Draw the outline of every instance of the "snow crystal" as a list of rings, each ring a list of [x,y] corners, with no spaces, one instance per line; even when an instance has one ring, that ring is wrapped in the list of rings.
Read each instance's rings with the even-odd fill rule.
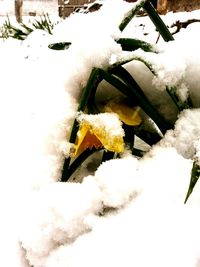
[[[196,160],[198,165],[200,165],[200,140],[196,140],[198,141],[194,142],[195,152],[196,150],[195,156],[195,160]]]
[[[141,177],[144,179],[144,191],[143,195],[145,200],[148,201],[150,206],[152,201],[152,207],[157,207],[162,209],[166,205],[182,205],[186,194],[190,178],[190,173],[192,165],[191,160],[187,160],[182,156],[178,154],[175,148],[171,147],[166,147],[164,148],[158,144],[153,147],[139,162],[140,163],[139,168]]]
[[[113,208],[117,208],[123,206],[130,201],[131,198],[135,198],[140,192],[140,183],[137,177],[137,160],[131,157],[126,157],[122,159],[123,160],[118,159],[103,163],[98,169],[95,174],[94,178],[101,190],[103,195],[103,201],[104,205]]]
[[[180,115],[177,121],[176,121],[174,130],[172,130],[168,131],[164,137],[160,142],[161,146],[168,147],[175,147],[178,152],[179,153],[186,158],[190,158],[191,159],[194,157],[196,149],[195,148],[195,142],[198,141],[199,137],[200,127],[200,110],[198,109],[192,109],[190,110],[184,110]]]
[[[113,264],[117,266],[124,264],[127,266],[145,266],[148,264],[152,266],[188,266],[195,266],[198,259],[199,251],[197,243],[196,232],[200,219],[196,212],[185,208],[182,201],[186,191],[190,162],[179,155],[172,149],[166,150],[160,149],[140,163],[137,167],[137,173],[134,169],[134,159],[111,161],[105,163],[100,167],[95,176],[102,191],[103,195],[109,197],[104,190],[112,190],[113,186],[111,174],[121,182],[124,178],[116,175],[116,174],[108,172],[110,164],[110,170],[118,172],[119,168],[113,166],[118,164],[121,168],[133,170],[133,178],[136,182],[135,189],[140,187],[139,194],[135,195],[136,199],[129,199],[129,205],[122,209],[118,206],[118,212],[111,211],[104,217],[97,217],[93,222],[93,226],[91,231],[80,236],[70,245],[66,244],[57,248],[51,252],[46,262],[45,267],[62,266],[65,264],[76,267],[81,265],[94,266],[109,266]],[[128,184],[134,191],[133,183],[125,178],[125,182],[127,187],[127,193],[132,191],[128,188]],[[116,189],[116,197],[120,196],[125,186],[123,185],[122,191],[118,186],[114,187],[114,192]],[[194,222],[194,227],[191,232],[187,232],[188,225],[193,225]],[[167,162],[174,168],[166,168]],[[164,173],[160,176],[160,169],[165,169]],[[77,258],[77,250],[80,254]]]
[[[188,90],[185,90],[186,86],[184,88],[184,80],[186,68],[186,64],[185,61],[174,42],[170,42],[167,46],[165,44],[165,50],[161,51],[162,45],[159,53],[146,53],[140,49],[135,52],[136,55],[141,58],[149,64],[155,74],[153,78],[152,83],[155,88],[159,90],[166,90],[166,87],[177,87],[177,91],[183,101],[187,98],[188,94]],[[158,47],[157,49],[159,49],[159,45]]]
[[[26,202],[22,208],[21,220],[22,224],[19,228],[19,237],[22,245],[26,252],[26,256],[32,266],[43,267],[46,259],[46,258],[50,252],[59,246],[65,243],[70,244],[80,235],[91,230],[86,220],[88,216],[94,216],[101,208],[101,194],[98,188],[92,180],[82,184],[68,183],[70,184],[57,183],[47,186],[40,190],[32,193],[27,196]]]
[[[167,90],[161,91],[163,90],[157,90],[152,82],[152,81],[154,77],[150,70],[141,62],[137,61],[133,61],[125,65],[126,68],[129,72],[134,78],[138,84],[142,89],[147,97],[157,110],[161,113],[163,117],[169,121],[173,122],[176,120],[178,111],[176,107],[170,97],[166,91]]]
[[[103,113],[92,115],[91,114],[89,115],[81,113],[77,118],[79,122],[83,122],[88,123],[88,124],[93,126],[94,128],[101,129],[106,132],[109,136],[124,136],[124,132],[123,130],[121,121],[119,119],[118,115],[114,113]]]

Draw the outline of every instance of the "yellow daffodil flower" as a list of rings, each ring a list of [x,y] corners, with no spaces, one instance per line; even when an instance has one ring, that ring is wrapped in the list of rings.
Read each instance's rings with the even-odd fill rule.
[[[140,125],[142,121],[142,120],[139,114],[139,107],[131,107],[127,105],[126,105],[122,102],[118,102],[110,101],[109,103],[104,106],[103,110],[106,112],[112,112],[116,113],[119,117],[119,119],[127,125],[134,126]]]
[[[83,114],[78,118],[79,124],[79,130],[77,134],[77,140],[76,140],[74,156],[76,156],[88,148],[104,148],[110,151],[119,153],[124,151],[124,142],[123,140],[124,132],[122,128],[121,123],[117,115],[113,113],[100,113],[95,115],[89,115]]]
[[[135,126],[140,125],[142,120],[139,114],[139,107],[131,107],[121,102],[110,101],[101,109],[106,113],[101,113],[94,115],[81,114],[78,118],[79,124],[79,130],[77,134],[76,142],[74,148],[74,156],[78,155],[88,148],[104,148],[110,151],[120,153],[124,151],[124,139],[123,141],[124,132],[122,128],[122,121],[126,124],[131,126]]]

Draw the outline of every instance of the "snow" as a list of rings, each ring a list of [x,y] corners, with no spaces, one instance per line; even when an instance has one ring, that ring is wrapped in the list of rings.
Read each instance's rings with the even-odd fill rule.
[[[197,109],[189,110],[189,109],[182,112],[179,117],[175,124],[175,126],[174,130],[172,130],[168,131],[163,139],[162,138],[161,144],[168,147],[170,146],[175,147],[179,154],[180,154],[184,157],[189,159],[194,157],[196,149],[196,142],[198,141],[199,137],[198,135],[200,131],[199,119],[200,113],[198,107]]]
[[[48,256],[50,252],[56,249],[63,244],[67,243],[70,244],[79,236],[84,234],[91,230],[90,221],[90,217],[93,217],[101,207],[101,193],[94,181],[88,182],[87,181],[81,184],[69,183],[70,184],[55,183],[35,192],[31,195],[26,197],[28,201],[27,203],[26,210],[22,210],[27,214],[26,218],[22,214],[23,224],[20,225],[20,232],[19,236],[22,246],[26,248],[26,256],[33,266],[45,266],[45,260]],[[89,217],[89,223],[87,221]]]
[[[113,266],[196,267],[200,266],[199,230],[200,218],[199,214],[200,186],[198,181],[187,203],[184,203],[189,184],[193,159],[199,161],[200,145],[199,137],[200,124],[199,57],[199,23],[193,23],[175,35],[175,41],[164,43],[161,38],[155,45],[158,35],[148,17],[135,17],[122,34],[117,28],[124,15],[132,5],[121,0],[115,0],[115,8],[113,12],[113,1],[107,0],[99,11],[89,14],[75,14],[56,25],[51,36],[40,30],[33,31],[24,42],[11,39],[0,41],[1,72],[0,115],[1,128],[0,137],[0,157],[1,161],[0,174],[1,239],[0,244],[1,251],[0,262],[1,266],[34,267],[46,267]],[[117,59],[124,59],[128,56],[114,40],[122,36],[137,38],[153,43],[159,53],[145,53],[140,50],[135,51],[132,55],[145,58],[153,67],[157,73],[155,77],[144,64],[135,60],[126,64],[126,68],[136,79],[153,105],[175,126],[164,135],[160,142],[155,145],[140,159],[131,155],[130,151],[126,150],[120,159],[112,159],[101,164],[96,171],[89,171],[86,164],[82,164],[83,181],[77,183],[71,182],[65,183],[60,181],[64,158],[70,151],[71,145],[68,141],[73,121],[77,116],[77,109],[81,93],[93,68],[107,68]],[[100,115],[80,115],[79,119],[87,119],[107,128],[114,135],[123,133],[120,122],[115,115],[105,113]],[[177,86],[177,92],[183,101],[189,92],[195,108],[184,110],[179,114],[165,90],[166,86]],[[200,10],[188,13],[168,14],[162,18],[170,26],[177,20],[185,20],[199,17]],[[105,82],[100,85],[98,98],[110,99],[121,95]],[[48,44],[61,41],[73,43],[67,50],[59,51],[49,50]]]
[[[88,124],[97,129],[102,127],[102,131],[104,131],[110,136],[122,137],[124,136],[124,132],[121,126],[122,126],[122,124],[118,117],[119,116],[114,113],[103,113],[91,115],[89,115],[81,113],[78,117],[79,124],[80,123],[84,123]]]
[[[50,14],[58,12],[58,1],[56,0],[24,0],[23,3],[23,15],[28,16],[30,12],[34,13],[35,11],[36,15],[40,15],[49,13]],[[14,1],[12,0],[0,0],[0,16],[6,16],[7,14],[12,15],[14,15]]]

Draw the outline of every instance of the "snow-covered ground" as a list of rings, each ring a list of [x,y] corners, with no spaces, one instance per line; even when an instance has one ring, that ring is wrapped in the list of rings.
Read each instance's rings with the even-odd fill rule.
[[[40,16],[48,14],[51,19],[55,21],[59,21],[58,6],[58,1],[56,0],[42,1],[44,0],[36,0],[32,1],[26,0],[23,3],[22,13],[23,17],[23,22],[26,23],[34,20],[40,18]],[[14,1],[12,0],[0,0],[0,26],[6,21],[8,16],[13,25],[15,25],[16,21],[15,14],[15,10]]]
[[[144,267],[148,266],[161,267],[200,267],[200,228],[200,189],[198,181],[187,203],[184,203],[189,183],[193,159],[199,159],[200,112],[200,80],[199,76],[200,68],[199,40],[200,23],[196,22],[174,35],[175,40],[165,44],[161,37],[156,45],[159,54],[145,52],[138,50],[131,55],[141,57],[152,64],[158,75],[154,76],[141,62],[133,61],[126,66],[142,88],[152,103],[168,121],[175,124],[174,129],[168,131],[161,141],[150,149],[142,159],[135,158],[126,148],[120,159],[110,160],[100,165],[96,172],[91,172],[91,165],[96,159],[83,166],[76,178],[84,177],[81,183],[64,183],[59,182],[63,165],[64,157],[70,151],[68,140],[82,90],[93,68],[107,68],[112,63],[131,54],[123,52],[120,45],[115,42],[114,38],[125,37],[142,39],[155,45],[158,35],[149,17],[136,17],[122,33],[118,30],[118,26],[127,10],[134,5],[120,0],[115,0],[114,9],[112,0],[107,0],[98,12],[87,14],[75,14],[55,26],[52,35],[39,30],[32,32],[25,41],[10,39],[0,42],[0,71],[1,79],[0,102],[0,120],[1,124],[0,139],[0,208],[1,212],[0,235],[0,265],[7,267],[52,267],[109,266]],[[195,108],[178,113],[165,90],[165,85],[178,87],[179,96],[183,101],[189,92]],[[170,26],[177,20],[184,21],[192,18],[200,19],[200,10],[189,13],[170,13],[161,18]],[[98,95],[99,99],[107,99],[116,95],[108,84],[102,84]],[[69,49],[61,51],[49,50],[48,44],[63,41],[72,43]],[[110,129],[112,121],[108,121],[110,136],[116,135]]]
[[[47,1],[41,0],[31,0],[33,1],[28,0],[24,0],[23,3],[23,15],[29,15],[29,12],[36,12],[37,16],[38,15],[45,13],[51,14],[57,12],[58,14],[58,1],[56,0],[45,0]],[[0,16],[13,15],[14,15],[14,0],[0,0]]]

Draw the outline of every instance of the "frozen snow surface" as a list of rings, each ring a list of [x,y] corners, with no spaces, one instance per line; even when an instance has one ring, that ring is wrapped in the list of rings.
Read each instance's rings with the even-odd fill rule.
[[[129,266],[144,267],[148,266],[159,267],[200,267],[200,261],[200,217],[199,213],[200,201],[200,186],[198,182],[186,205],[184,201],[189,184],[193,158],[200,158],[199,136],[200,132],[200,102],[199,77],[200,67],[199,40],[200,23],[194,23],[174,35],[175,41],[166,44],[160,39],[156,45],[158,34],[148,17],[137,17],[127,27],[122,34],[117,28],[124,14],[133,5],[120,0],[107,0],[98,12],[86,14],[75,14],[56,25],[51,36],[40,30],[33,31],[24,42],[11,39],[0,42],[0,67],[1,79],[0,102],[0,120],[1,124],[0,153],[1,162],[0,173],[0,203],[1,210],[0,245],[1,251],[0,266],[31,267]],[[153,104],[170,122],[175,123],[174,129],[167,132],[161,141],[150,149],[143,158],[139,159],[132,156],[129,151],[125,151],[121,159],[113,159],[102,164],[95,172],[85,176],[81,183],[59,183],[65,154],[69,154],[70,146],[68,141],[73,121],[77,114],[77,108],[81,93],[93,68],[108,68],[113,60],[128,56],[114,40],[122,36],[142,39],[155,44],[159,53],[145,53],[140,50],[135,51],[133,55],[142,57],[151,64],[156,73],[155,77],[141,62],[133,61],[125,66],[135,78]],[[180,98],[184,100],[189,92],[195,108],[179,113],[164,89],[166,85],[177,87]],[[190,18],[199,18],[200,11],[188,13],[168,14],[162,18],[170,26],[177,20],[185,21]],[[56,51],[48,49],[48,44],[61,41],[72,42],[68,50]],[[108,85],[103,84],[98,97],[112,98],[114,92]],[[107,121],[109,132],[112,125]]]

